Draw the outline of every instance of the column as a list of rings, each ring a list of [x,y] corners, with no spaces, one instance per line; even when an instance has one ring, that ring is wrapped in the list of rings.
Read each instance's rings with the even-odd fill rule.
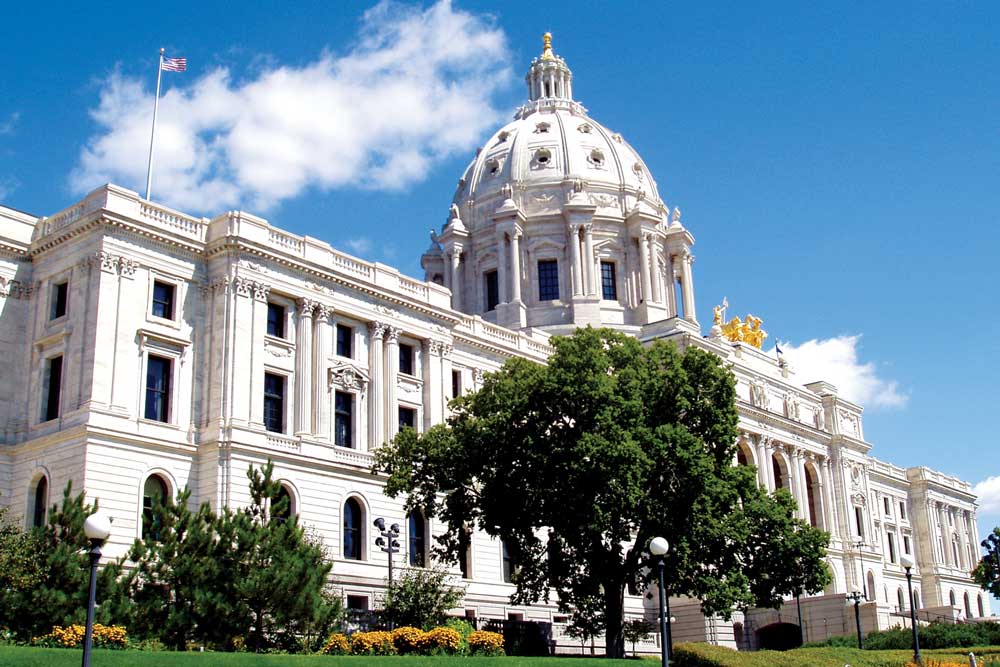
[[[312,312],[316,306],[315,302],[305,299],[299,299],[297,303],[298,309],[298,324],[296,330],[296,355],[295,400],[296,410],[295,431],[296,435],[305,435],[311,432],[312,421],[311,415],[313,352],[312,338],[313,330],[313,323]]]
[[[384,372],[384,336],[387,328],[385,324],[378,322],[370,322],[368,326],[369,330],[369,386],[367,396],[369,411],[368,433],[369,435],[368,450],[373,451],[385,442],[383,395],[385,381]]]
[[[639,240],[640,252],[642,300],[647,303],[651,302],[651,284],[649,254],[649,235],[644,232]]]
[[[423,414],[424,432],[431,426],[443,422],[443,402],[440,394],[444,390],[441,373],[442,369],[441,364],[442,342],[428,339],[423,341],[423,397]]]
[[[953,566],[950,544],[950,531],[948,530],[947,515],[947,511],[942,503],[937,503],[937,511],[939,520],[941,539],[941,548],[943,552],[942,564],[949,566]]]
[[[271,287],[258,283],[254,283],[251,300],[252,306],[251,316],[250,359],[237,359],[237,364],[249,364],[251,371],[248,386],[237,387],[239,391],[247,393],[249,398],[249,411],[250,423],[257,428],[264,428],[263,389],[265,366],[264,362],[265,354],[265,335],[267,324],[267,299]],[[187,402],[185,409],[189,409],[191,402]],[[185,363],[185,357],[181,357],[181,364]]]
[[[445,253],[444,270],[444,286],[450,290],[452,289],[452,280],[451,253]]]
[[[650,258],[652,267],[651,270],[652,300],[657,303],[664,303],[661,295],[662,287],[662,283],[659,260],[659,240],[654,234],[651,238]]]
[[[519,244],[520,234],[516,229],[511,234],[510,240],[511,246],[511,254],[510,258],[511,272],[511,276],[510,303],[521,303],[521,277],[520,248]]]
[[[313,403],[314,407],[313,432],[319,439],[330,439],[331,432],[330,419],[330,412],[331,404],[327,379],[327,363],[331,350],[333,308],[321,305],[317,307],[315,319],[313,383],[314,393]]]
[[[595,278],[595,261],[593,245],[592,228],[591,224],[583,225],[584,235],[584,274],[586,285],[584,292],[590,296],[596,295]]]
[[[824,481],[823,487],[824,523],[825,528],[832,536],[836,537],[836,528],[838,524],[835,501],[835,494],[832,485],[832,475],[830,471],[831,464],[830,459],[827,457],[820,461],[820,474]]]
[[[768,490],[773,493],[776,489],[776,479],[774,473],[774,463],[773,459],[774,449],[773,442],[769,439],[771,438],[761,437],[764,442],[765,456],[765,465],[768,483]]]
[[[763,436],[757,436],[755,445],[758,473],[758,481],[759,485],[770,491],[768,480],[767,469],[768,462]]]
[[[442,344],[441,349],[441,382],[440,397],[442,420],[449,415],[447,406],[450,399],[455,397],[451,396],[452,385],[452,375],[453,369],[451,357],[453,347],[449,344]]]
[[[809,514],[808,511],[808,494],[807,481],[805,473],[805,459],[803,450],[797,448],[794,451],[794,455],[795,472],[797,480],[797,494],[799,499],[800,513],[801,517],[808,521]]]
[[[669,313],[670,317],[676,317],[678,314],[675,285],[676,281],[675,264],[674,266],[673,256],[666,254],[666,279],[665,283],[666,295],[666,301],[668,305]]]
[[[695,303],[691,269],[694,259],[693,255],[687,253],[682,256],[682,291],[684,319],[692,322],[696,321],[695,310]]]
[[[460,248],[454,247],[451,253],[451,271],[452,307],[456,310],[462,310],[462,294],[463,282],[461,278],[460,268],[461,252]]]
[[[386,331],[385,340],[385,381],[383,398],[385,402],[385,441],[391,441],[399,431],[398,403],[397,396],[399,365],[399,355],[398,338],[401,331],[396,327],[388,326]]]
[[[507,273],[506,250],[506,237],[505,233],[501,232],[497,234],[496,241],[497,268],[498,274],[498,303],[508,303],[507,291]]]
[[[582,279],[580,250],[579,229],[579,225],[571,225],[569,229],[569,237],[571,254],[572,288],[574,296],[582,294]]]

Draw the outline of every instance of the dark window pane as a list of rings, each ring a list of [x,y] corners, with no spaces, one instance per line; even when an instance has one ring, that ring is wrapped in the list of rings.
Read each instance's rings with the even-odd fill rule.
[[[362,511],[358,502],[353,498],[347,500],[344,507],[343,541],[344,543],[344,558],[348,559],[361,560],[361,545]]]
[[[468,529],[463,529],[459,536],[459,562],[462,578],[466,579],[470,578],[470,562],[471,534]]]
[[[38,481],[35,488],[32,522],[33,527],[39,527],[44,526],[46,517],[47,493],[48,482],[46,477],[41,477]]]
[[[411,408],[399,407],[399,425],[400,429],[407,427],[416,429],[416,410]]]
[[[264,418],[265,428],[269,431],[283,433],[284,427],[285,376],[265,372],[264,385]]]
[[[153,294],[152,314],[157,317],[168,319],[174,319],[174,302],[175,286],[171,284],[158,281],[154,282]]]
[[[409,517],[409,564],[412,566],[421,567],[425,567],[425,555],[426,525],[422,515],[418,512],[414,512]]]
[[[348,610],[359,611],[367,611],[369,608],[369,600],[368,596],[360,595],[347,595],[347,602],[346,606]]]
[[[66,315],[68,303],[68,282],[64,282],[54,285],[52,299],[53,297],[51,315],[51,319],[55,319]]]
[[[62,356],[52,357],[48,362],[47,386],[46,393],[45,409],[43,417],[45,421],[56,419],[59,415],[61,392],[61,379],[63,360]]]
[[[353,351],[352,347],[353,337],[353,328],[348,326],[338,324],[336,327],[336,355],[347,358],[353,358]]]
[[[164,422],[169,421],[169,409],[171,374],[172,363],[170,359],[149,355],[147,363],[146,394],[144,417],[148,419]]]
[[[273,336],[281,338],[285,338],[285,330],[286,310],[283,306],[273,303],[267,303],[267,334]]]
[[[498,272],[494,270],[484,273],[486,303],[484,308],[487,312],[495,310],[499,300],[498,281]]]
[[[559,300],[559,295],[558,260],[542,260],[537,263],[538,271],[539,293],[539,301]]]
[[[156,539],[159,527],[159,521],[154,508],[164,503],[167,493],[167,487],[165,482],[159,475],[153,475],[146,479],[143,490],[142,538],[151,536]]]
[[[282,485],[272,503],[271,517],[277,521],[282,522],[288,520],[292,514],[292,499],[291,494],[287,487]]]
[[[502,573],[503,581],[507,583],[512,583],[513,566],[511,554],[506,542],[502,542]]]
[[[353,447],[353,440],[352,436],[353,422],[354,398],[353,394],[339,391],[335,393],[335,421],[334,428],[335,444],[339,446],[348,447]]]
[[[602,298],[606,300],[617,300],[617,292],[615,268],[615,264],[611,262],[601,262]]]
[[[457,397],[461,395],[461,371],[453,370],[452,373],[452,397]]]
[[[399,346],[399,372],[404,373],[409,375],[413,375],[414,365],[414,350],[411,345],[401,344]]]

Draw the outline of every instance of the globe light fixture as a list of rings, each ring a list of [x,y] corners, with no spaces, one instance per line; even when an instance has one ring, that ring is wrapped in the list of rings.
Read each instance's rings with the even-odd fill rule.
[[[862,631],[860,616],[860,603],[865,597],[862,592],[856,590],[847,596],[849,600],[853,601],[855,613],[858,647],[860,649],[864,649],[864,645]]]
[[[82,663],[83,667],[89,667],[92,644],[92,637],[94,621],[94,612],[96,604],[96,582],[98,565],[102,554],[101,547],[111,534],[111,520],[105,515],[96,512],[86,518],[83,528],[86,536],[91,541],[91,547],[89,551],[90,563],[89,597],[86,618]]]
[[[400,533],[400,525],[394,522],[387,530],[385,521],[382,517],[374,519],[373,524],[378,532],[377,536],[375,540],[375,544],[380,550],[388,555],[388,581],[391,586],[393,580],[393,554],[400,552],[400,543],[398,540]],[[391,616],[388,623],[390,631],[394,624]]]
[[[669,550],[669,543],[664,537],[654,537],[649,543],[648,547],[650,555],[657,560],[659,597],[661,647],[661,661],[662,667],[669,667],[671,652],[670,619],[669,608],[669,600],[665,590],[665,557]]]
[[[914,656],[914,660],[917,664],[921,664],[921,657],[919,643],[918,629],[915,614],[914,598],[912,588],[912,568],[916,565],[912,556],[908,554],[903,554],[900,559],[900,563],[905,570],[907,582],[910,612],[913,646]]]

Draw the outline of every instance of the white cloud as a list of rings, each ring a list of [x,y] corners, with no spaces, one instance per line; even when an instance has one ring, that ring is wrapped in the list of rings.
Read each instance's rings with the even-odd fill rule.
[[[0,176],[0,202],[7,200],[10,196],[19,186],[19,182],[12,177],[6,177]]]
[[[860,362],[858,352],[859,335],[843,335],[834,338],[809,340],[799,345],[781,341],[779,345],[799,380],[806,383],[821,380],[825,380],[836,386],[840,395],[849,400],[871,407],[902,407],[908,399],[901,391],[897,381],[880,377],[874,362]]]
[[[343,245],[352,253],[360,255],[367,254],[372,248],[372,242],[370,238],[361,237],[360,238],[350,239],[343,242]]]
[[[974,485],[973,492],[978,498],[980,508],[979,513],[985,515],[1000,515],[1000,475],[990,477]],[[980,526],[984,530],[988,529]]]
[[[159,104],[153,180],[153,198],[193,212],[214,212],[233,206],[264,210],[309,188],[356,187],[397,190],[424,179],[435,163],[451,155],[470,151],[486,129],[496,124],[503,115],[493,104],[494,94],[511,80],[505,35],[486,18],[453,8],[449,0],[441,0],[424,10],[383,1],[362,16],[356,46],[341,56],[324,51],[314,61],[301,66],[267,65],[250,79],[237,81],[227,68],[216,68],[187,84],[186,74],[165,73],[169,85]],[[144,191],[153,94],[141,80],[114,73],[103,83],[98,106],[90,112],[100,130],[86,142],[69,180],[73,190],[81,194],[109,180]]]
[[[13,134],[20,117],[20,112],[12,112],[5,121],[0,121],[0,136],[5,135]]]

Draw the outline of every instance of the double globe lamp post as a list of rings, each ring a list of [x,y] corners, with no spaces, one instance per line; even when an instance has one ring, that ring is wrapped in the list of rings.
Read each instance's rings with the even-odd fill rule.
[[[918,630],[915,613],[914,597],[912,587],[912,568],[916,565],[912,556],[908,554],[903,554],[900,559],[900,563],[905,570],[907,581],[913,644],[914,656],[914,663],[921,664],[921,656],[919,644]]]
[[[669,600],[665,590],[665,557],[669,549],[668,541],[662,537],[654,537],[649,544],[649,551],[652,557],[657,560],[659,599],[661,646],[661,659],[662,667],[669,667],[671,652],[671,643],[669,609]]]
[[[82,663],[83,667],[89,667],[92,644],[92,639],[96,598],[96,586],[98,565],[102,554],[101,548],[110,535],[111,529],[111,523],[108,517],[99,513],[95,513],[87,517],[83,526],[86,537],[90,540],[91,546],[89,551],[90,563],[89,596],[86,619]]]

